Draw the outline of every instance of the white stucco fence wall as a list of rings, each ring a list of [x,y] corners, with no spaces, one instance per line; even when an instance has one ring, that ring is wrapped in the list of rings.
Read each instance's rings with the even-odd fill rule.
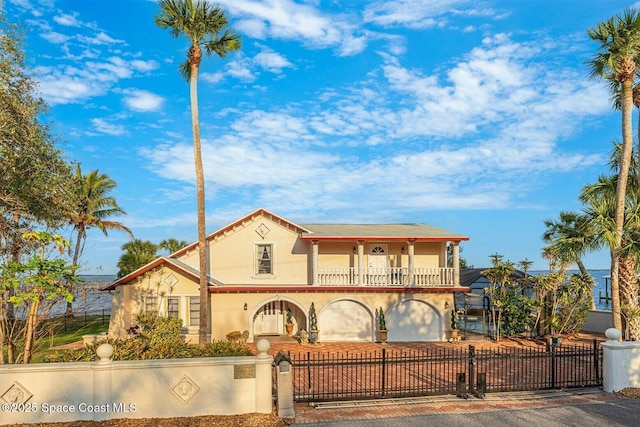
[[[260,352],[259,356],[137,361],[114,361],[110,359],[113,349],[108,343],[100,346],[97,352],[101,359],[97,362],[37,364],[29,365],[0,365],[0,425],[19,423],[63,422],[78,420],[102,420],[118,418],[161,418],[209,415],[232,415],[248,413],[272,413],[272,367],[273,357],[267,354],[270,345],[267,340],[260,340],[256,346]]]
[[[610,328],[605,331],[608,341],[601,343],[603,350],[603,389],[607,392],[616,392],[626,388],[640,388],[640,342],[625,341],[621,342],[618,341],[621,335],[620,331],[614,328]]]

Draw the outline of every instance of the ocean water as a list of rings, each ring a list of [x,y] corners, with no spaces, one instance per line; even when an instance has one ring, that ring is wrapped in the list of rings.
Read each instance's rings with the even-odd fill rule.
[[[111,293],[100,291],[101,288],[105,287],[116,279],[116,276],[106,275],[80,275],[86,281],[79,286],[74,291],[75,300],[72,304],[73,310],[76,315],[90,315],[99,314],[110,315],[112,299]],[[50,311],[49,316],[54,317],[63,315],[66,311],[66,302],[60,301],[55,304]]]

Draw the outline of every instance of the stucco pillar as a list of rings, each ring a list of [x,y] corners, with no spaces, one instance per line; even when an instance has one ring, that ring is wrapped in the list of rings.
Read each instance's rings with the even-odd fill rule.
[[[319,243],[317,240],[313,240],[315,241],[312,241],[312,276],[312,285],[316,286],[319,284],[318,281],[318,247]]]
[[[460,259],[459,257],[460,253],[459,246],[459,242],[453,242],[453,275],[454,275],[453,279],[454,283],[452,283],[456,286],[460,286]]]
[[[357,265],[358,269],[358,285],[363,285],[364,283],[364,276],[363,272],[364,260],[364,241],[359,241],[357,242],[358,246],[357,248],[358,256],[358,261]]]
[[[93,379],[93,401],[87,401],[87,403],[93,405],[106,406],[119,401],[117,396],[112,395],[112,357],[114,350],[113,345],[104,343],[95,350],[100,360],[91,364],[91,368]],[[109,411],[97,411],[93,413],[93,420],[98,421],[106,420],[111,417]]]
[[[261,339],[256,343],[256,347],[259,353],[256,357],[256,374],[255,378],[256,382],[255,393],[255,412],[260,413],[272,413],[272,396],[273,384],[272,369],[273,357],[267,353],[271,346],[270,342],[265,339]]]
[[[415,249],[414,242],[415,241],[411,240],[407,242],[408,246],[408,271],[409,279],[407,285],[411,286],[415,285],[414,274],[414,257]]]

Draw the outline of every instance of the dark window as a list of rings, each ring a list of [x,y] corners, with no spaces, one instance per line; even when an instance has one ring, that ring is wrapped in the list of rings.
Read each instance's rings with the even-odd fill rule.
[[[198,326],[200,321],[200,297],[189,297],[189,322],[190,326]]]
[[[257,274],[272,274],[272,245],[265,245],[261,244],[257,246]]]
[[[167,302],[167,316],[170,317],[179,317],[179,297],[168,297]]]

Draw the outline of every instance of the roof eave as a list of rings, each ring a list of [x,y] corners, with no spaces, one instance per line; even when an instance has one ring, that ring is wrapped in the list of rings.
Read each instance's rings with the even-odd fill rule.
[[[468,241],[470,237],[458,236],[453,237],[449,236],[435,237],[397,236],[324,236],[304,235],[299,238],[305,241],[347,241],[351,242],[359,240],[370,241],[410,241],[431,242],[454,241]]]

